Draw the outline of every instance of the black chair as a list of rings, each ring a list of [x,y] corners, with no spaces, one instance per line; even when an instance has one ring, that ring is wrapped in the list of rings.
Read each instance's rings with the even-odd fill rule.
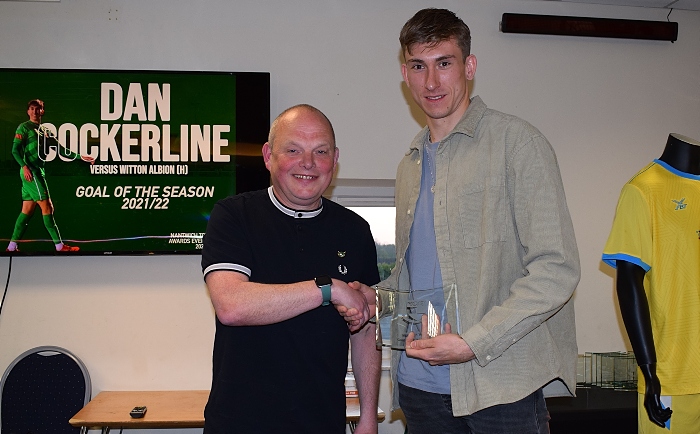
[[[0,431],[4,434],[73,434],[82,430],[72,427],[67,421],[91,400],[91,383],[87,369],[80,359],[66,349],[53,346],[41,346],[27,351],[16,358],[5,371],[0,384]]]

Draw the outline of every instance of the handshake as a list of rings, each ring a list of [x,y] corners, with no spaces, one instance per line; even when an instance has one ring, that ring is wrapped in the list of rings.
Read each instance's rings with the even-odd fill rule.
[[[346,283],[333,279],[332,294],[331,301],[337,310],[347,323],[351,332],[354,332],[360,329],[372,318],[377,314],[377,295],[375,289],[359,282],[355,281]]]

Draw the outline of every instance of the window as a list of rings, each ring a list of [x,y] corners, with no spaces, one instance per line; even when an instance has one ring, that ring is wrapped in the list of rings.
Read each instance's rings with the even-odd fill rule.
[[[395,218],[394,195],[394,180],[364,179],[336,179],[326,192],[325,196],[338,203],[349,208],[364,218],[370,225],[377,249],[377,260],[381,280],[387,278],[395,264]]]
[[[395,265],[395,227],[394,180],[376,180],[336,179],[326,192],[326,197],[352,210],[365,219],[369,224],[374,238],[377,251],[377,264],[381,280],[386,279]],[[385,345],[382,352],[382,369],[389,369],[390,361],[390,348],[387,346],[390,317],[381,320],[380,326],[384,334],[384,341]]]
[[[382,206],[378,207],[347,207],[364,218],[369,224],[374,238],[377,251],[377,264],[381,280],[387,279],[395,265],[396,252],[395,245],[395,207]]]

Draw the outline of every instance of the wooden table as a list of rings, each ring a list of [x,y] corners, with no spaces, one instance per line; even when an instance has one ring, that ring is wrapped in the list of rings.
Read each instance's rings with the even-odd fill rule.
[[[107,434],[113,428],[136,429],[159,428],[200,428],[204,426],[204,409],[209,394],[209,390],[183,390],[179,391],[102,391],[68,421],[72,426],[81,428],[81,432],[85,432],[90,428],[101,428],[103,434]],[[359,419],[360,411],[359,398],[347,398],[346,419],[352,430]],[[130,417],[129,412],[135,406],[147,406],[147,412],[143,418],[135,419]],[[385,413],[378,407],[376,416],[381,423],[385,418]]]
[[[102,433],[107,434],[111,428],[198,428],[204,426],[204,409],[209,394],[209,390],[190,390],[186,391],[102,391],[68,421],[72,426],[86,428],[98,427],[102,429]],[[134,406],[147,406],[147,411],[144,417],[139,419],[131,418],[129,413]]]

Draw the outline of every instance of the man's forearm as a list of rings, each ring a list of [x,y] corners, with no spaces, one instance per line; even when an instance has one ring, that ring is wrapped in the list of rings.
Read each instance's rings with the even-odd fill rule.
[[[276,323],[296,316],[321,305],[322,301],[321,293],[312,281],[289,284],[269,285],[246,281],[242,281],[237,272],[211,272],[206,280],[214,307],[218,318],[223,324],[236,326],[249,325],[263,325]]]
[[[360,400],[361,416],[376,418],[378,403],[379,386],[381,373],[381,349],[377,349],[375,342],[376,325],[369,323],[360,330],[351,336],[351,358],[354,375]]]

